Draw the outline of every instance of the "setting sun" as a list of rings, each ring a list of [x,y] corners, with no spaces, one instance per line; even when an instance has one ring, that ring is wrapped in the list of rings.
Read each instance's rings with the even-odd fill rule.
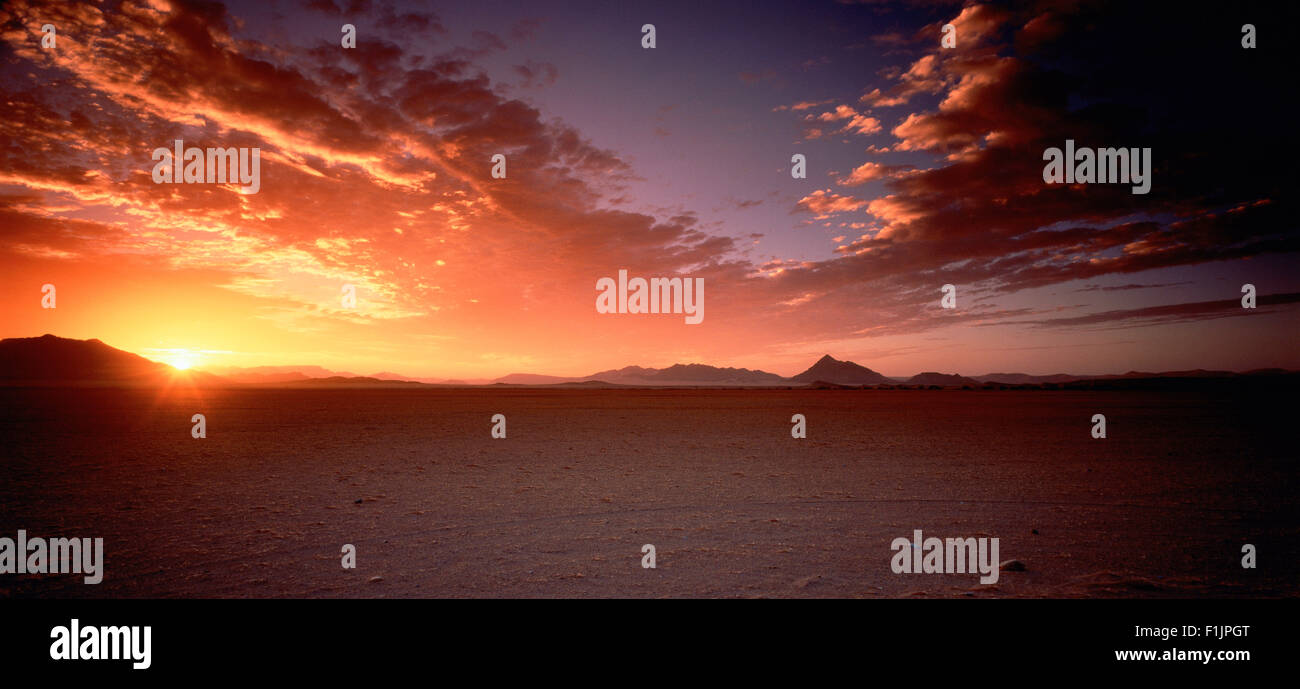
[[[192,368],[198,361],[200,357],[198,352],[187,350],[175,350],[160,357],[161,361],[179,370],[186,370]]]

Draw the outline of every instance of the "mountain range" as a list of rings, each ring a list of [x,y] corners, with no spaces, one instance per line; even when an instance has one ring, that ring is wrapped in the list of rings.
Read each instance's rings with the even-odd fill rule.
[[[0,340],[0,385],[27,384],[90,384],[155,386],[171,384],[177,372],[175,368],[107,345],[97,339],[81,340],[62,338],[48,334],[41,337],[27,338],[13,338]],[[191,381],[201,384],[216,384],[223,381],[211,373],[195,371],[188,377]]]
[[[1020,373],[994,373],[971,377],[927,371],[908,378],[892,378],[851,361],[841,361],[826,354],[806,370],[789,378],[761,370],[680,363],[663,369],[629,366],[576,377],[516,373],[490,380],[461,380],[413,378],[387,371],[365,377],[309,365],[299,366],[226,367],[183,371],[110,346],[96,339],[78,340],[46,335],[40,337],[0,339],[0,385],[35,384],[171,385],[181,380],[190,385],[333,386],[378,386],[401,387],[424,385],[464,386],[468,385],[663,386],[698,386],[715,387],[832,385],[837,386],[873,386],[978,387],[986,385],[1053,385],[1124,380],[1179,379],[1206,379],[1294,375],[1282,369],[1267,369],[1243,373],[1200,370],[1155,373],[1134,371],[1117,375],[1084,376],[1061,374],[1039,376]]]

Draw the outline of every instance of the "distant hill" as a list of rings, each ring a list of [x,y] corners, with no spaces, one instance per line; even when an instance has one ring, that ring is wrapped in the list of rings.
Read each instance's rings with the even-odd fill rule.
[[[586,379],[573,377],[564,377],[536,374],[516,373],[492,380],[491,383],[497,383],[517,385],[545,385],[580,381]]]
[[[313,365],[294,365],[286,366],[230,367],[204,367],[203,370],[213,373],[232,383],[251,385],[275,385],[299,383],[315,384],[312,381],[327,380],[337,384],[367,384],[363,381],[372,379],[389,383],[417,383],[437,385],[471,385],[486,384],[492,381],[482,380],[478,381],[448,380],[412,377],[388,371],[380,372],[367,376],[345,371],[336,371]]]
[[[412,382],[431,382],[424,379],[415,378],[391,372],[386,371],[374,373],[367,377],[385,380]]]
[[[81,340],[62,338],[48,334],[40,337],[0,339],[0,384],[94,384],[117,385],[165,385],[181,377],[193,384],[214,384],[222,382],[218,377],[202,372],[183,372],[170,366],[107,345],[97,339]]]
[[[850,361],[839,361],[829,355],[825,355],[810,368],[790,379],[795,382],[805,384],[820,382],[844,385],[862,385],[891,384],[895,381],[875,371]]]
[[[623,368],[598,372],[586,377],[572,380],[591,380],[614,381],[643,380],[658,373],[659,369],[650,368],[646,368],[638,366],[628,366]]]
[[[346,372],[336,372],[319,366],[301,365],[295,366],[220,367],[205,367],[204,370],[217,375],[231,382],[251,384],[268,384],[301,381],[334,376],[353,377],[357,374]]]
[[[974,379],[982,383],[987,382],[1022,385],[1026,384],[1049,383],[1062,383],[1077,380],[1084,377],[1067,374],[1034,375],[1019,373],[992,373],[975,377]]]
[[[372,374],[368,377],[386,381],[405,382],[413,382],[432,385],[461,386],[486,385],[497,381],[484,379],[443,379],[424,377],[412,377],[386,371]],[[354,374],[339,374],[348,377],[355,377]]]
[[[422,387],[427,384],[416,381],[379,379],[374,377],[354,376],[347,377],[341,376],[332,376],[323,378],[312,378],[305,381],[288,382],[284,384],[293,387],[324,387],[328,386],[339,387]]]
[[[786,379],[776,374],[763,371],[742,368],[718,367],[701,364],[676,364],[669,367],[644,374],[640,377],[632,376],[612,379],[598,378],[605,381],[624,384],[635,383],[646,383],[658,385],[777,385],[787,383]]]
[[[787,384],[788,380],[774,373],[742,368],[718,367],[700,364],[676,364],[669,367],[660,369],[630,366],[620,369],[597,372],[588,376],[564,377],[529,374],[515,374],[497,379],[493,382],[512,384],[539,385],[602,382],[616,385],[689,386],[750,386]]]
[[[542,387],[560,389],[609,389],[618,388],[635,387],[595,380],[587,381],[564,382],[558,383],[510,383],[500,382],[492,383],[491,386],[510,387]]]
[[[921,385],[955,386],[970,385],[975,386],[980,385],[980,381],[955,374],[945,374],[934,372],[924,372],[914,376],[907,381],[908,384]]]
[[[1212,378],[1234,377],[1240,374],[1229,371],[1196,369],[1194,370],[1159,372],[1160,373],[1150,372],[1131,371],[1117,377],[1130,378]],[[1109,378],[1112,376],[1100,376],[1097,378]]]
[[[274,384],[293,382],[299,382],[318,379],[299,372],[285,372],[283,373],[247,373],[227,374],[223,376],[235,383],[255,385]]]

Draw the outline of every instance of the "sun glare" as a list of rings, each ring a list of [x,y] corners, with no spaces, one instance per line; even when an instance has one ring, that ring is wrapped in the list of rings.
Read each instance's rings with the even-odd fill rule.
[[[179,370],[185,370],[189,369],[197,363],[198,354],[194,352],[180,351],[169,355],[165,359],[165,363],[170,365]]]

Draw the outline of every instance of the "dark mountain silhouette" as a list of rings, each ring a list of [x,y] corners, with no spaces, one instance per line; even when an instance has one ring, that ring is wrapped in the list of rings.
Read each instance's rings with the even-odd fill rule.
[[[646,368],[638,366],[628,366],[620,369],[603,371],[595,373],[590,376],[577,380],[584,380],[588,379],[609,381],[643,379],[658,372],[660,369]]]
[[[908,384],[921,385],[955,386],[968,385],[978,385],[981,383],[974,379],[965,377],[955,374],[945,374],[934,372],[924,372],[914,376],[907,381]]]
[[[619,369],[598,372],[588,376],[571,377],[551,376],[532,374],[514,374],[493,380],[497,383],[532,385],[542,385],[572,383],[601,382],[622,385],[733,385],[737,386],[756,385],[779,385],[788,383],[787,379],[778,375],[758,370],[718,367],[700,364],[676,364],[669,367],[660,369],[630,366]]]
[[[723,368],[700,364],[676,364],[667,368],[643,375],[639,380],[653,384],[737,385],[774,385],[786,383],[786,379],[778,375],[762,371],[742,368]],[[630,377],[626,379],[604,380],[608,382],[627,383],[636,379]]]
[[[1034,375],[1019,373],[990,373],[974,378],[981,383],[986,382],[1012,384],[1062,383],[1076,380],[1087,377],[1067,374]]]
[[[1212,378],[1233,377],[1239,374],[1229,371],[1196,369],[1194,370],[1159,372],[1148,372],[1132,371],[1116,377],[1129,378]],[[1098,378],[1109,378],[1112,376],[1098,376]]]
[[[382,379],[363,376],[332,376],[323,378],[314,378],[299,382],[292,382],[284,384],[291,387],[313,387],[326,386],[349,387],[420,387],[427,384],[416,381]]]
[[[1294,372],[1285,369],[1277,368],[1268,368],[1264,369],[1254,369],[1239,374],[1245,376],[1271,376],[1286,375]]]
[[[825,355],[810,368],[790,379],[794,382],[808,384],[819,382],[847,385],[860,385],[891,384],[895,381],[877,372],[850,361],[839,361],[829,355]]]
[[[993,373],[975,378],[926,371],[908,379],[893,379],[850,361],[839,361],[826,354],[806,371],[789,378],[759,370],[682,363],[661,369],[632,366],[575,377],[515,373],[492,381],[415,378],[387,372],[368,377],[336,372],[316,366],[273,366],[246,368],[230,367],[215,369],[229,373],[220,377],[206,371],[180,370],[110,346],[98,340],[75,340],[47,334],[41,337],[0,339],[0,385],[125,385],[166,386],[179,383],[204,386],[261,385],[279,387],[416,387],[424,385],[517,385],[579,387],[664,386],[774,386],[805,385],[824,389],[878,385],[891,387],[896,383],[939,387],[1005,385],[1053,389],[1173,389],[1233,387],[1259,387],[1295,385],[1300,373],[1283,369],[1259,369],[1243,373],[1202,369],[1154,373],[1133,371],[1115,375],[1081,376],[1062,374],[1039,376],[1015,373]]]
[[[81,340],[62,338],[47,334],[40,337],[0,339],[0,381],[7,384],[28,383],[60,384],[164,385],[181,378],[192,384],[211,384],[221,382],[219,378],[208,373],[183,371],[107,345],[97,339]]]

